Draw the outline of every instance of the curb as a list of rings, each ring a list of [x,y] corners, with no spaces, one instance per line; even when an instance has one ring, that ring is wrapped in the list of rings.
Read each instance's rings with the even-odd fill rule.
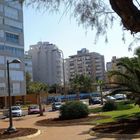
[[[140,138],[140,134],[118,134],[104,133],[97,133],[94,131],[90,130],[89,134],[92,136],[100,137],[101,138],[106,138],[104,137],[109,138],[122,138],[127,139],[130,138],[128,139],[133,138]]]
[[[5,140],[25,140],[29,138],[32,138],[41,134],[41,131],[39,130],[35,133],[30,135],[19,137],[14,138],[2,139]]]

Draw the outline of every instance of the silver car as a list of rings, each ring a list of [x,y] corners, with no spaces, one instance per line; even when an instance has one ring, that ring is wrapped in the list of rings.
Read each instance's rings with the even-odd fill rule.
[[[60,102],[55,102],[53,103],[52,104],[52,111],[59,110],[62,105],[62,103]]]
[[[12,106],[11,109],[13,118],[14,117],[21,117],[23,114],[23,112],[20,106]],[[7,109],[3,111],[3,115],[7,117],[9,117],[9,109]]]

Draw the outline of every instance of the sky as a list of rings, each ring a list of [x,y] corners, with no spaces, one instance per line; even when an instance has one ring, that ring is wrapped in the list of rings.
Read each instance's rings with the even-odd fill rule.
[[[118,21],[114,24],[113,28],[108,31],[108,38],[109,42],[105,44],[105,39],[104,37],[100,37],[96,43],[96,45],[94,40],[95,38],[95,31],[90,29],[90,27],[86,32],[86,29],[81,26],[80,27],[74,18],[71,19],[68,15],[64,15],[62,18],[62,13],[52,13],[39,11],[30,7],[24,7],[24,33],[25,51],[28,51],[30,45],[33,45],[40,41],[45,42],[49,42],[56,45],[57,47],[63,51],[64,57],[64,58],[68,58],[69,56],[77,54],[77,51],[83,49],[81,48],[85,48],[87,49],[91,52],[95,52],[99,53],[105,57],[105,62],[107,62],[111,61],[112,56],[116,56],[118,58],[126,56],[131,57],[133,56],[133,51],[136,46],[132,47],[132,51],[128,51],[128,47],[131,42],[133,39],[132,35],[130,35],[130,32],[126,32],[125,35],[126,39],[126,43],[125,44],[122,40],[122,30]]]

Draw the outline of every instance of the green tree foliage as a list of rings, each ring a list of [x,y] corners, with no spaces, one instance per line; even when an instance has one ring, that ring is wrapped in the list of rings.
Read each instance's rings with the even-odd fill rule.
[[[60,8],[64,7],[64,11],[62,15],[62,16],[66,14],[70,11],[74,17],[75,17],[79,24],[83,24],[85,28],[90,27],[96,31],[96,37],[95,42],[99,35],[105,35],[105,41],[107,41],[107,32],[109,27],[112,27],[112,24],[116,18],[116,14],[120,17],[122,25],[126,28],[125,29],[132,31],[130,32],[132,33],[136,33],[140,32],[140,13],[139,8],[140,4],[139,0],[91,0],[19,0],[21,2],[25,2],[27,6],[28,5],[31,5],[39,9],[54,11],[58,11]],[[136,35],[136,40],[138,39]],[[18,0],[13,0],[13,1],[17,1]],[[121,39],[124,39],[124,35],[123,38]]]
[[[29,85],[28,93],[33,93],[37,94],[41,92],[42,93],[46,93],[48,89],[48,88],[47,84],[39,82],[30,82]]]
[[[91,78],[85,75],[76,75],[74,79],[71,80],[70,85],[71,83],[71,88],[76,91],[83,92],[91,92],[92,90],[92,83],[93,83]]]
[[[71,12],[70,16],[72,16],[77,20],[79,25],[80,24],[85,25],[82,27],[86,28],[90,27],[90,29],[94,29],[96,31],[96,35],[95,42],[99,36],[100,35],[105,35],[105,41],[107,41],[107,31],[109,27],[112,27],[112,24],[114,20],[114,14],[112,14],[113,12],[103,0],[83,0],[79,1],[75,0],[24,0],[26,5],[31,5],[36,8],[45,11],[45,10],[48,11],[48,10],[52,12],[56,11],[62,11],[62,7],[64,7],[62,17],[63,15],[64,14],[72,11],[74,12]],[[61,7],[61,10],[60,9]]]
[[[40,116],[43,116],[43,112],[41,100],[41,94],[43,93],[47,93],[48,89],[48,88],[47,84],[39,82],[30,82],[28,86],[28,93],[33,93],[37,95],[38,102],[40,110]]]
[[[102,110],[105,111],[110,111],[118,109],[117,108],[117,104],[113,101],[110,101],[106,102],[103,106]]]
[[[66,104],[62,105],[62,107],[60,109],[60,119],[66,120],[65,119],[67,120],[68,119],[76,119],[86,117],[88,116],[89,112],[88,106],[84,104],[80,101],[69,101],[71,102],[66,102]]]
[[[26,73],[26,90],[28,95],[29,91],[29,87],[31,80],[31,76],[27,71]]]
[[[115,82],[112,84],[115,84],[119,86],[120,87],[113,92],[120,91],[126,91],[126,93],[128,93],[130,97],[134,99],[136,104],[140,105],[140,47],[138,48],[137,48],[135,53],[135,57],[131,58],[126,58],[128,57],[122,58],[120,59],[117,65],[118,66],[124,69],[124,70],[119,71],[119,70],[109,72],[110,74],[110,76],[116,76],[117,78]]]
[[[54,84],[50,86],[49,85],[49,89],[48,92],[51,93],[61,93],[62,87],[58,84]]]

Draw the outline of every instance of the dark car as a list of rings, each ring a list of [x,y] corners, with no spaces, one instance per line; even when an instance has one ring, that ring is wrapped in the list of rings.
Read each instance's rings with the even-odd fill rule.
[[[90,104],[100,104],[101,102],[101,98],[99,97],[92,97],[94,98],[90,98],[89,101]]]
[[[59,110],[62,105],[62,103],[60,102],[55,102],[53,103],[52,104],[52,109],[53,111],[58,110]]]
[[[28,108],[28,114],[39,114],[40,112],[40,110],[39,105],[30,105]],[[44,112],[45,111],[44,107],[42,111]]]

